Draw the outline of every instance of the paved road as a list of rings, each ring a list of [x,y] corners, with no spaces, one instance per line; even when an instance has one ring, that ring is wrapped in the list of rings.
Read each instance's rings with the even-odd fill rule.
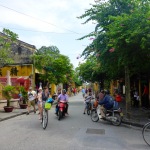
[[[97,123],[92,122],[89,115],[83,115],[83,99],[80,93],[79,95],[70,98],[69,116],[60,121],[58,121],[54,113],[54,107],[49,112],[49,123],[47,129],[43,130],[39,120],[38,119],[38,115],[33,114],[33,113],[28,116],[24,115],[11,119],[1,122],[0,123],[0,150],[138,150],[149,150],[149,148],[144,142],[142,138],[141,129],[137,128],[131,128],[128,126],[122,125],[119,127],[114,126],[107,122],[101,121]],[[92,130],[92,134],[88,132]]]

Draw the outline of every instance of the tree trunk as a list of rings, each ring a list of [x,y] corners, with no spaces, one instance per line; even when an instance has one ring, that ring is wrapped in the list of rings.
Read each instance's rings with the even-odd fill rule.
[[[128,66],[125,66],[125,92],[126,106],[126,114],[127,118],[129,118],[130,120],[131,114],[130,113],[131,103],[130,88],[130,74]]]
[[[7,107],[10,107],[10,100],[7,100]]]

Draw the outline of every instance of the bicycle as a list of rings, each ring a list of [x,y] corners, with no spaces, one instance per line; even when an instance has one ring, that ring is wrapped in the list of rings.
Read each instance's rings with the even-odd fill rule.
[[[87,114],[90,115],[91,114],[91,110],[92,106],[91,107],[91,102],[88,102],[87,105]]]
[[[142,130],[142,133],[144,141],[150,146],[150,122],[149,122],[145,124]]]
[[[53,99],[49,98],[51,99],[49,99],[45,102],[42,103],[43,110],[42,113],[42,123],[41,121],[43,129],[46,129],[48,122],[48,109],[49,111],[52,105]]]
[[[46,129],[48,122],[48,110],[45,109],[45,102],[43,102],[42,107],[43,107],[42,116],[42,123],[41,121],[43,129]]]

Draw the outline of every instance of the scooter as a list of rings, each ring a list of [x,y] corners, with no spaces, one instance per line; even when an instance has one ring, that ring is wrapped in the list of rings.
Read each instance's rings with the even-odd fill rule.
[[[58,120],[59,120],[65,116],[66,110],[66,106],[67,102],[65,101],[60,101],[58,104]]]
[[[112,123],[113,125],[117,126],[121,125],[123,115],[122,110],[121,108],[116,109],[114,108],[113,108],[109,110],[106,110],[106,112],[104,112],[106,117],[104,117],[106,118],[102,120],[107,121],[108,121]],[[102,119],[100,112],[100,107],[98,106],[97,108],[93,108],[91,112],[91,120],[94,122],[98,122],[99,119]]]

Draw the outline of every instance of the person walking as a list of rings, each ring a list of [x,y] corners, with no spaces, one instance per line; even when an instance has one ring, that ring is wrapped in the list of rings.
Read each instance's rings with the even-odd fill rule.
[[[28,109],[27,115],[29,115],[31,107],[31,105],[32,105],[34,109],[34,113],[36,113],[35,104],[35,100],[37,96],[36,92],[33,90],[32,91],[32,87],[30,87],[28,91],[28,105],[27,109]]]
[[[147,85],[144,85],[144,90],[142,96],[142,107],[147,108],[149,107],[149,91]]]
[[[83,86],[82,91],[82,95],[84,99],[85,96],[85,90]]]

